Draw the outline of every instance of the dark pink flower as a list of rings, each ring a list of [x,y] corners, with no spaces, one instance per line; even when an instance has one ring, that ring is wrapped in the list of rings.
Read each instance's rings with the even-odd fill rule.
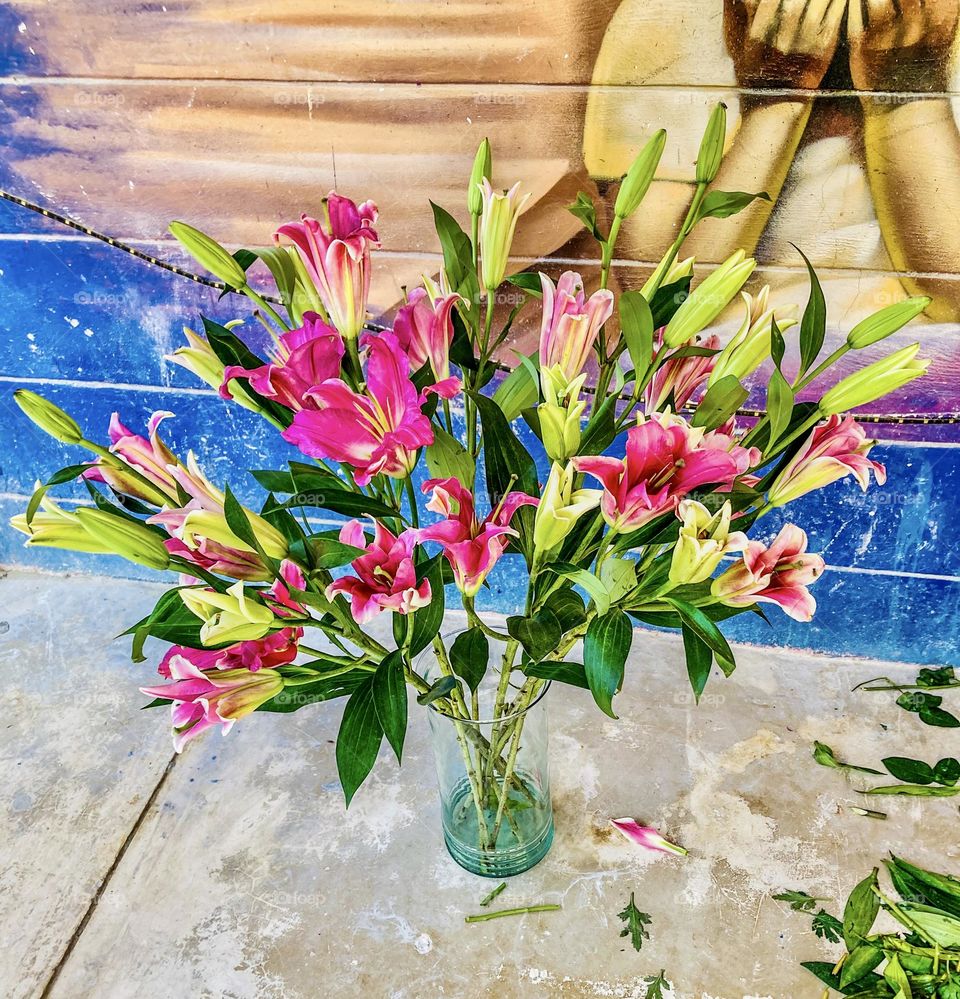
[[[675,350],[658,369],[645,391],[645,410],[649,414],[663,409],[672,396],[672,408],[676,411],[684,409],[698,391],[707,381],[716,363],[717,355],[676,356]],[[707,350],[719,350],[721,340],[715,334],[708,337],[701,343],[685,344]],[[654,347],[659,350],[663,341],[663,327],[656,332]]]
[[[354,520],[343,526],[339,536],[342,542],[365,550],[365,554],[350,563],[356,576],[345,576],[328,585],[326,593],[329,600],[341,592],[350,598],[352,616],[360,624],[366,623],[384,611],[407,614],[429,604],[431,597],[430,582],[425,579],[418,584],[413,556],[416,540],[415,532],[405,531],[398,538],[379,522],[375,524],[374,540],[368,544],[361,522]]]
[[[112,467],[99,458],[89,466],[83,474],[84,478],[105,483],[119,493],[137,498],[156,505],[162,505],[176,498],[177,490],[171,469],[177,467],[177,459],[158,436],[158,427],[163,420],[174,415],[169,412],[159,411],[152,414],[147,424],[148,438],[138,435],[121,423],[118,413],[113,412],[109,425],[110,451],[151,483],[152,488],[123,470]]]
[[[376,336],[366,335],[362,342],[366,349],[365,392],[359,394],[340,379],[330,379],[305,394],[313,408],[301,409],[281,436],[309,456],[346,463],[357,470],[356,481],[362,487],[378,474],[401,478],[407,476],[415,465],[418,449],[434,442],[430,419],[420,411],[424,401],[411,381],[409,362],[394,333],[385,332]]]
[[[681,416],[657,413],[645,420],[641,415],[628,433],[625,460],[609,456],[583,457],[573,458],[576,470],[595,476],[605,486],[600,511],[612,530],[622,532],[634,530],[663,514],[675,511],[681,499],[694,489],[708,484],[729,486],[738,474],[737,460],[724,448],[713,445],[705,439],[704,431],[690,426]]]
[[[331,191],[326,200],[328,223],[326,227],[315,219],[302,214],[301,221],[282,225],[275,234],[275,239],[285,236],[294,243],[309,276],[314,283],[331,322],[345,339],[355,339],[363,327],[370,282],[370,249],[379,247],[378,235],[373,228],[378,212],[373,202],[367,201],[358,206],[351,200]]]
[[[263,668],[255,672],[241,668],[203,671],[192,658],[182,655],[172,655],[166,665],[172,682],[141,688],[146,695],[172,700],[171,715],[175,751],[180,752],[188,741],[208,728],[220,726],[224,736],[236,721],[252,712],[283,689],[283,678],[275,669]]]
[[[869,487],[871,470],[878,484],[886,482],[885,466],[866,457],[875,442],[867,439],[864,429],[849,415],[844,418],[834,413],[823,423],[816,426],[802,448],[779,475],[770,490],[768,500],[775,506],[781,506],[807,493],[821,488],[848,475],[853,475],[864,492]]]
[[[806,588],[822,576],[825,566],[822,556],[807,553],[807,534],[794,524],[786,524],[769,547],[757,541],[749,541],[741,560],[712,582],[711,591],[724,605],[748,607],[759,601],[778,604],[788,616],[799,621],[810,621],[816,609],[816,601]]]
[[[423,492],[434,491],[426,509],[442,514],[446,519],[417,531],[419,541],[433,541],[441,543],[444,554],[453,569],[455,583],[462,592],[469,596],[475,595],[513,537],[519,533],[508,525],[516,510],[523,505],[538,505],[538,499],[521,492],[512,492],[481,523],[477,516],[473,494],[454,478],[428,480],[422,487]]]
[[[316,312],[306,312],[303,316],[303,326],[282,335],[273,362],[255,369],[245,369],[239,366],[225,367],[220,393],[226,399],[232,398],[227,384],[233,379],[247,379],[251,387],[262,396],[272,399],[295,412],[310,404],[306,397],[307,391],[325,381],[339,376],[341,360],[344,352],[343,340],[337,330],[325,323]]]
[[[407,304],[399,309],[393,323],[393,331],[410,361],[412,370],[416,371],[429,362],[436,383],[427,390],[449,400],[460,391],[461,383],[459,378],[451,375],[449,353],[454,333],[452,318],[452,311],[460,296],[454,293],[442,294],[434,287],[435,296],[423,288],[414,289],[409,295]]]

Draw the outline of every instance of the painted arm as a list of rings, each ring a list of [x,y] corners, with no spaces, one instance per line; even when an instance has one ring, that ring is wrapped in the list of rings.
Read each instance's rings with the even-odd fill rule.
[[[960,273],[960,138],[949,98],[916,94],[916,89],[942,93],[947,89],[946,66],[958,19],[958,0],[937,0],[937,4],[905,0],[897,11],[889,0],[852,0],[848,20],[853,80],[859,90],[887,92],[862,95],[866,165],[881,232],[895,268],[906,273],[901,279],[912,294],[929,294],[934,300],[926,314],[940,321],[956,321],[960,316],[960,282],[936,276],[945,273]]]

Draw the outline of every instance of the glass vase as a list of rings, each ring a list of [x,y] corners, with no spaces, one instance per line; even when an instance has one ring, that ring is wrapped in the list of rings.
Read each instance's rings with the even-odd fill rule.
[[[429,704],[429,719],[438,778],[444,840],[449,853],[460,866],[477,875],[500,878],[518,874],[538,864],[551,847],[554,831],[549,785],[547,699],[548,682],[515,674],[523,683],[512,682],[491,665],[475,692],[462,683],[450,695]],[[449,671],[434,661],[423,671],[431,683]]]

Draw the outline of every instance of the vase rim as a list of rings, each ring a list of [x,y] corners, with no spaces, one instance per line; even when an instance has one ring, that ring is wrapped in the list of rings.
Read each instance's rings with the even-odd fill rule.
[[[477,727],[504,723],[521,717],[527,714],[540,702],[552,685],[552,680],[543,680],[543,686],[537,694],[536,698],[525,708],[497,718],[484,718],[478,719],[458,717],[442,710],[433,702],[427,705],[428,709],[442,717],[462,724]],[[418,655],[417,660],[432,657],[432,648],[429,646]],[[455,636],[459,632],[451,632],[440,636],[444,641]],[[522,689],[511,682],[510,686],[516,690]],[[502,672],[498,667],[494,666],[493,670],[498,674]]]

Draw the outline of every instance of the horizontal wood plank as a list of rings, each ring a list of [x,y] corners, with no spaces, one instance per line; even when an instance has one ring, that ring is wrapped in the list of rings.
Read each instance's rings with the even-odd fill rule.
[[[743,0],[561,0],[547,5],[537,0],[409,0],[387,3],[377,0],[330,0],[320,5],[302,0],[280,0],[267,6],[252,0],[225,5],[214,0],[130,6],[115,0],[85,0],[58,7],[42,0],[15,0],[4,10],[9,39],[0,50],[0,75],[81,76],[112,78],[190,78],[337,81],[537,83],[560,84],[726,86],[745,85],[848,89],[853,86],[883,91],[957,89],[956,13],[947,2],[903,14],[894,4],[892,25],[873,25],[865,34],[865,45],[879,54],[874,71],[864,80],[851,70],[850,30],[845,16],[823,18],[826,0],[790,4],[798,16],[778,16],[778,4],[762,4],[754,17],[747,14]]]

